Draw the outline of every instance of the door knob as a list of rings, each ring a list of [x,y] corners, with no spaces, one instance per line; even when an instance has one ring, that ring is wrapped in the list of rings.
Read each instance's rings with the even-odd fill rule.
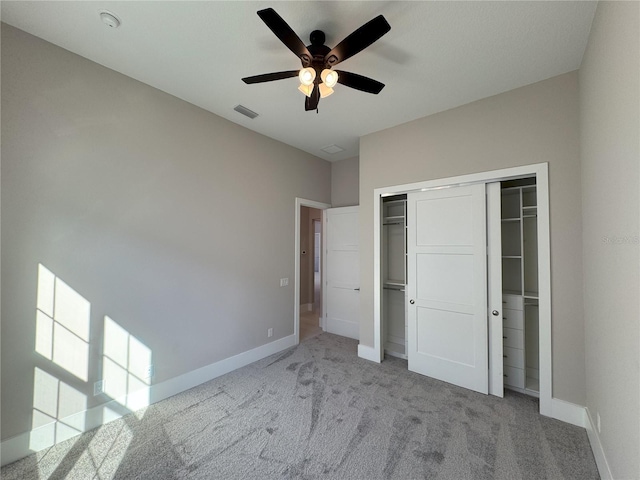
[[[492,315],[497,316],[499,315],[499,312],[497,310],[493,310],[492,313]]]
[[[410,301],[410,305],[411,303],[413,305],[415,302],[412,298]]]

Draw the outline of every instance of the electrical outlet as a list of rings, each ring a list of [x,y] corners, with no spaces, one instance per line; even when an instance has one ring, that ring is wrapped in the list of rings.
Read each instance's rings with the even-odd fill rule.
[[[597,417],[596,421],[597,425],[597,429],[599,434],[601,433],[601,420],[599,412],[598,411],[596,415]]]
[[[105,380],[99,380],[94,383],[94,396],[104,393],[105,384]]]
[[[154,377],[155,375],[155,369],[153,365],[150,365],[146,368],[145,373],[145,379],[150,379]]]
[[[289,279],[287,278],[281,278],[280,281],[280,285],[281,287],[288,286],[289,282]]]
[[[268,328],[268,329],[267,333],[268,337],[272,337],[273,335],[273,328]]]

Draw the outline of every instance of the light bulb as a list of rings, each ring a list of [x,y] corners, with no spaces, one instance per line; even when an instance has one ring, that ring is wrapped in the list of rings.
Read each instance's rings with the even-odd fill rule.
[[[313,84],[314,81],[316,76],[316,73],[314,69],[310,67],[308,67],[300,70],[299,75],[299,79],[302,85],[308,86]]]
[[[321,78],[323,82],[327,87],[332,88],[337,84],[338,80],[338,73],[335,71],[328,69],[324,69],[321,73]]]
[[[301,84],[298,88],[298,90],[305,94],[306,96],[311,97],[311,95],[313,91],[314,86],[313,84],[309,85],[305,85]]]
[[[328,87],[325,83],[321,83],[319,84],[320,98],[324,98],[332,94],[335,91],[330,87]]]

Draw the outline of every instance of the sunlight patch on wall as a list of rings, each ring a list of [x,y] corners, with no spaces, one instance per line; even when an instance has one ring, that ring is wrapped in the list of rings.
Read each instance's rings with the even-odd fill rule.
[[[29,448],[35,451],[40,450],[73,437],[83,432],[85,425],[84,412],[87,406],[86,396],[53,376],[36,367],[34,371],[33,414]]]
[[[38,277],[35,350],[41,355],[55,363],[70,373],[84,381],[88,381],[90,316],[90,303],[44,266],[39,264]]]
[[[105,381],[105,393],[130,410],[134,411],[149,405],[149,387],[150,381],[148,369],[152,364],[152,352],[148,347],[109,317],[105,317],[104,324],[103,371],[103,377]]]

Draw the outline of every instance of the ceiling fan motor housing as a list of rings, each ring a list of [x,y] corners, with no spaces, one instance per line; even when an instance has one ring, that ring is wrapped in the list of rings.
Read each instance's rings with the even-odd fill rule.
[[[320,83],[321,72],[326,68],[331,68],[325,58],[326,56],[331,50],[328,46],[324,45],[325,35],[321,30],[314,30],[310,35],[311,44],[307,46],[307,48],[312,57],[308,65],[305,65],[305,60],[301,58],[303,66],[311,66],[316,72],[316,78],[315,82],[316,84]]]

